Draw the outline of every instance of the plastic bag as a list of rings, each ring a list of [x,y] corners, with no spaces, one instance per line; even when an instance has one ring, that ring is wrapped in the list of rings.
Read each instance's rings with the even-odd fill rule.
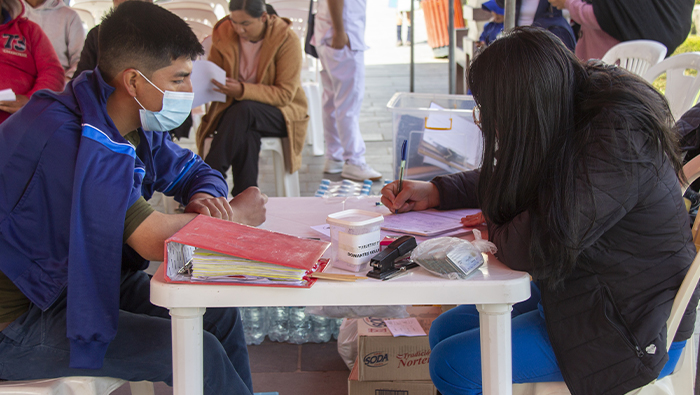
[[[476,229],[473,232],[476,240],[470,242],[459,238],[451,237],[441,237],[428,240],[418,245],[411,254],[411,260],[417,263],[431,273],[441,277],[453,280],[466,278],[484,263],[482,252],[488,252],[495,253],[497,249],[494,244],[481,238],[481,233]]]
[[[358,354],[358,332],[357,319],[344,319],[339,329],[337,340],[337,349],[339,354],[350,371],[352,369]]]
[[[404,305],[396,305],[392,306],[312,306],[306,307],[305,313],[332,318],[359,318],[373,316],[371,317],[390,318],[405,318],[409,316]]]

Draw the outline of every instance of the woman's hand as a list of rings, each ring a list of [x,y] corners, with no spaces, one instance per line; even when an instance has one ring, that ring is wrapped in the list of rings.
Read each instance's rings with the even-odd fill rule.
[[[16,101],[0,101],[0,110],[5,111],[12,114],[16,112],[24,106],[28,101],[29,97],[20,94],[16,94]]]
[[[397,213],[401,213],[409,211],[417,211],[439,206],[439,192],[436,186],[429,182],[404,180],[402,183],[402,189],[400,193],[398,190],[398,181],[395,181],[385,186],[381,191],[382,196],[381,201],[390,211]]]
[[[560,10],[566,9],[565,8],[565,0],[548,0],[551,6],[552,6]]]
[[[212,89],[217,92],[223,93],[228,96],[234,98],[238,97],[242,94],[243,88],[242,84],[238,81],[234,79],[226,77],[225,85],[213,79],[212,78],[212,82],[217,88]]]

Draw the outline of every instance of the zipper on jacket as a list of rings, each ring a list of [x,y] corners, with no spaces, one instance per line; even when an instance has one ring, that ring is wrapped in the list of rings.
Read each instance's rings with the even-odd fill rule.
[[[615,313],[617,320],[613,320],[608,315],[607,309],[604,305],[604,313],[607,319],[618,332],[628,345],[631,348],[636,352],[637,357],[641,358],[644,357],[644,353],[638,343],[632,332],[628,327],[620,312],[618,311],[617,307],[613,302],[612,295],[607,285],[602,285],[607,300],[604,300],[604,303],[609,303]],[[614,321],[618,321],[622,323],[622,329],[618,324]]]

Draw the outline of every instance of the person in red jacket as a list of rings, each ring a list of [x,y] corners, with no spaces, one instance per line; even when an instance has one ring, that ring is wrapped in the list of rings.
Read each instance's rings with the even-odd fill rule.
[[[37,24],[28,20],[24,15],[24,6],[20,0],[0,0],[0,76],[0,90],[12,89],[17,99],[13,101],[0,101],[0,123],[4,122],[11,114],[19,110],[29,99],[32,94],[41,89],[48,89],[56,91],[62,91],[64,87],[64,71],[48,38]]]

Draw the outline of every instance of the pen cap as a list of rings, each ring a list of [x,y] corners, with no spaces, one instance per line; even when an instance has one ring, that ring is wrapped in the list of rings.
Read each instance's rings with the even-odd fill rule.
[[[355,209],[341,211],[328,215],[326,222],[330,225],[331,245],[331,264],[335,267],[355,272],[368,270],[368,263],[372,256],[379,252],[380,234],[380,229],[384,217],[378,213]]]

